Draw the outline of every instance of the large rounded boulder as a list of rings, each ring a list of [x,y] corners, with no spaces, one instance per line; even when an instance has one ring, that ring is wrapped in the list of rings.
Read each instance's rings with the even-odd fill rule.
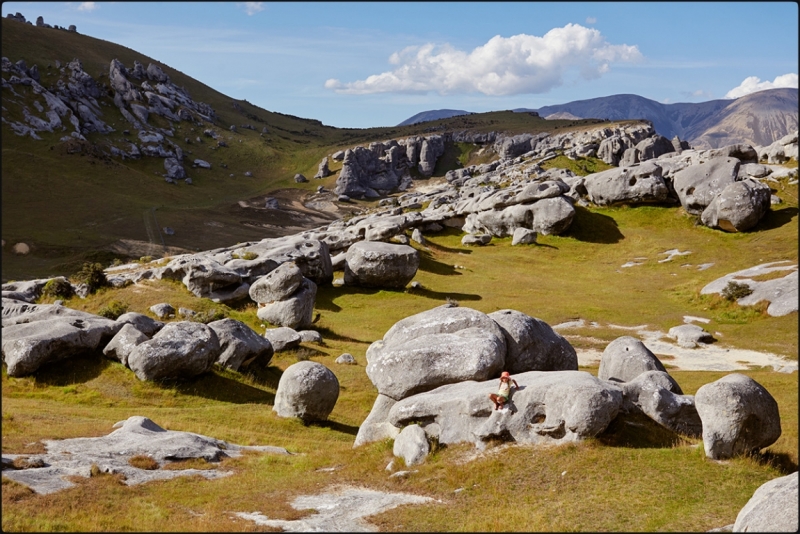
[[[771,190],[767,185],[752,179],[748,178],[728,185],[711,202],[701,214],[701,222],[706,226],[732,232],[739,232],[748,230],[755,226],[768,211],[771,205]]]
[[[367,374],[380,393],[397,400],[447,384],[469,380],[481,381],[498,376],[504,367],[507,347],[504,334],[496,322],[484,313],[468,308],[445,305],[402,319],[391,327],[382,339],[371,344],[366,353],[368,363],[366,369]]]
[[[692,165],[675,173],[673,177],[674,188],[682,206],[686,212],[695,215],[701,215],[706,208],[726,187],[736,181],[740,164],[739,159],[718,157],[696,165]]]
[[[273,409],[280,417],[296,417],[306,421],[325,421],[333,409],[339,396],[339,383],[334,373],[322,364],[311,361],[301,361],[290,366],[284,371],[279,381]]]
[[[271,360],[274,351],[270,341],[261,336],[244,323],[230,318],[211,322],[207,325],[216,333],[220,344],[220,353],[216,360],[219,365],[236,371],[256,360],[262,360],[266,364]]]
[[[545,371],[578,370],[578,361],[576,351],[567,340],[557,333],[545,322],[515,310],[505,309],[487,315],[499,325],[505,337],[507,350],[504,370],[512,374],[530,371]]]
[[[714,459],[725,459],[754,452],[773,444],[781,435],[780,417],[777,403],[770,393],[756,381],[742,374],[734,373],[699,388],[695,396],[696,408],[702,422],[702,431],[704,447],[707,457]]]
[[[363,241],[351,245],[346,254],[344,280],[346,285],[357,285],[367,287],[390,288],[402,289],[412,280],[416,273],[420,262],[419,254],[413,247],[373,241]]]
[[[642,373],[649,371],[659,371],[666,372],[665,368],[653,353],[639,340],[630,336],[623,336],[613,341],[607,346],[602,355],[598,371],[598,378],[618,382],[627,382],[635,378]]]
[[[312,325],[314,305],[316,301],[317,285],[309,279],[303,278],[301,283],[295,292],[283,300],[274,301],[264,305],[257,310],[257,317],[274,325],[295,329],[308,327]]]
[[[140,380],[155,380],[187,378],[202,374],[210,370],[220,354],[220,345],[218,337],[213,329],[203,323],[187,322],[167,323],[154,337],[135,346],[128,356],[128,365]]]
[[[798,471],[794,473],[768,481],[757,489],[746,505],[740,510],[733,527],[733,532],[798,532]]]
[[[253,301],[264,304],[286,299],[298,289],[304,278],[302,271],[295,262],[287,262],[280,265],[267,274],[257,279],[249,288],[249,295]]]

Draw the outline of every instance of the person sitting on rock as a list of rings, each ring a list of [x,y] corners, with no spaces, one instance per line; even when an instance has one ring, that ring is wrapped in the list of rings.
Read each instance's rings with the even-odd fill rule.
[[[489,395],[494,404],[494,410],[503,409],[510,399],[511,391],[511,383],[512,381],[515,388],[519,390],[519,386],[514,379],[510,378],[510,374],[506,371],[501,373],[500,384],[497,395],[493,393]]]

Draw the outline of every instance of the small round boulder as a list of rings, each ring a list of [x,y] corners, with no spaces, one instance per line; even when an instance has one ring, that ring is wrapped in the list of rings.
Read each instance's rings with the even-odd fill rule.
[[[333,409],[339,396],[339,382],[333,372],[320,363],[309,361],[302,361],[288,367],[281,376],[277,390],[273,410],[281,417],[297,417],[307,422],[312,421],[325,421]]]

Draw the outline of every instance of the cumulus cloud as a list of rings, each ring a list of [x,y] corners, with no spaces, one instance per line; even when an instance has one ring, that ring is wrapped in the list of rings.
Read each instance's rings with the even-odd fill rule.
[[[90,12],[98,8],[99,7],[96,2],[90,1],[88,2],[82,2],[78,5],[77,9],[80,11],[86,11]]]
[[[554,28],[541,37],[523,34],[507,37],[496,36],[470,52],[459,50],[448,44],[441,45],[427,44],[409,47],[390,56],[389,62],[397,67],[390,71],[370,76],[363,80],[345,83],[335,79],[325,81],[325,87],[339,93],[354,94],[389,93],[417,93],[436,92],[442,95],[477,92],[493,96],[538,93],[544,93],[564,83],[563,78],[568,69],[576,69],[584,79],[595,79],[608,72],[613,62],[634,62],[643,59],[637,46],[609,44],[599,31],[574,24],[568,24],[562,28]]]
[[[594,24],[597,22],[597,18],[595,17],[590,16],[586,18],[586,23],[589,24]]]
[[[798,88],[798,73],[790,73],[778,76],[772,81],[761,81],[758,77],[754,76],[747,77],[740,85],[729,91],[724,97],[728,99],[734,99],[752,93],[769,89],[780,88]]]
[[[245,2],[242,4],[240,4],[244,9],[247,15],[250,16],[262,11],[265,9],[264,2]]]

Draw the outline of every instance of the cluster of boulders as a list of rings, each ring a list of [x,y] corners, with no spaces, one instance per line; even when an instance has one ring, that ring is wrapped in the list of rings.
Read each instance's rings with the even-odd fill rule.
[[[39,27],[64,30],[72,32],[78,31],[75,25],[71,25],[67,28],[62,27],[57,25],[52,25],[45,23],[43,17],[39,16],[36,21],[36,26]],[[14,14],[8,13],[6,17],[7,19],[29,24],[30,25],[34,25],[24,17],[19,11]]]
[[[640,340],[626,335],[611,342],[604,351],[597,377],[578,369],[576,350],[546,323],[516,310],[502,310],[487,315],[469,308],[445,305],[401,320],[368,348],[366,373],[379,392],[372,410],[360,427],[354,446],[389,438],[397,440],[394,450],[408,465],[423,461],[431,439],[443,444],[469,442],[481,447],[493,439],[535,443],[560,443],[577,441],[603,433],[615,419],[641,413],[661,426],[677,434],[702,438],[707,456],[718,460],[757,451],[774,443],[782,432],[777,404],[768,391],[749,377],[735,373],[700,388],[695,396],[685,395],[658,359]],[[506,369],[521,387],[515,390],[507,407],[496,411],[488,396],[497,390],[497,377]]]
[[[301,269],[293,262],[287,262],[278,266],[272,271],[256,280],[249,288],[249,297],[259,305],[257,315],[262,321],[266,321],[272,324],[292,328],[312,326],[313,311],[316,298],[317,286],[313,281],[303,276]]]
[[[269,340],[257,334],[244,323],[228,318],[206,324],[190,321],[177,321],[164,324],[145,315],[132,312],[126,313],[113,320],[89,313],[67,308],[59,304],[33,304],[3,296],[2,306],[2,354],[9,376],[23,376],[33,374],[43,365],[82,354],[99,352],[131,369],[140,380],[182,379],[209,372],[215,364],[235,370],[245,367],[258,360],[268,363],[274,352]]]

